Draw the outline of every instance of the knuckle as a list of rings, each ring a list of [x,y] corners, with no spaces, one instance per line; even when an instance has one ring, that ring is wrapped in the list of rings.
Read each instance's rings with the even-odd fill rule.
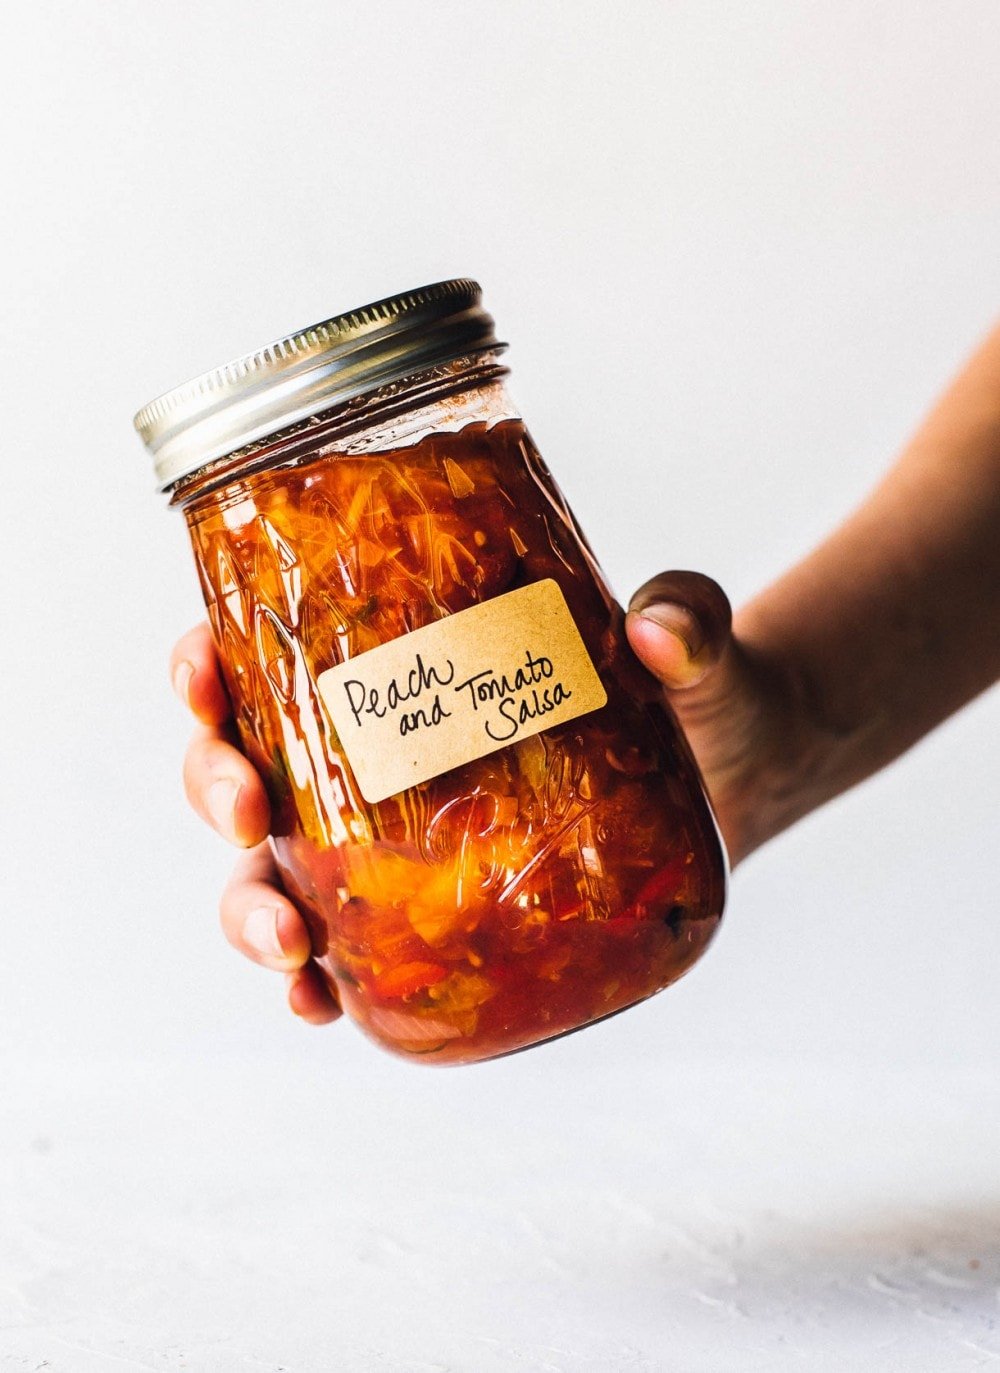
[[[241,949],[241,934],[242,926],[238,904],[234,901],[232,885],[228,884],[224,888],[218,902],[218,919],[223,934],[229,944],[236,949]]]
[[[188,801],[194,808],[198,809],[199,794],[198,777],[198,772],[193,755],[193,748],[189,746],[185,754],[182,766],[182,781],[185,795]]]
[[[185,659],[190,658],[194,647],[192,631],[186,631],[176,642],[170,656],[172,666]]]

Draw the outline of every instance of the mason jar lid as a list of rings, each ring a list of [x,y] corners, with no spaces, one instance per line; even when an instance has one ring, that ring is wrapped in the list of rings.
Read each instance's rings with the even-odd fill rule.
[[[452,279],[390,297],[310,326],[204,374],[156,398],[138,412],[133,422],[151,455],[161,488],[166,488],[205,465],[345,401],[419,371],[483,350],[500,350],[492,317],[482,308],[480,286],[470,279]]]

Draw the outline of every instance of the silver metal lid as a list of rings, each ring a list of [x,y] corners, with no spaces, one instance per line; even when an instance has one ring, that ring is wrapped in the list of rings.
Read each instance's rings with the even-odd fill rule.
[[[135,415],[134,424],[153,458],[157,477],[163,489],[207,464],[365,392],[467,354],[504,347],[496,340],[493,318],[482,308],[480,286],[470,279],[453,279],[394,296],[327,320],[280,339],[259,350],[206,373],[150,402]]]

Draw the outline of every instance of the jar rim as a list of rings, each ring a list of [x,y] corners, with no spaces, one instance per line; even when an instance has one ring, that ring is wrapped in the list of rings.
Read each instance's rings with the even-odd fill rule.
[[[496,339],[494,321],[481,304],[481,287],[472,279],[454,278],[389,297],[314,324],[202,374],[152,400],[134,416],[134,425],[152,457],[161,490],[208,464],[331,407],[435,365],[485,350],[499,352],[507,346]]]

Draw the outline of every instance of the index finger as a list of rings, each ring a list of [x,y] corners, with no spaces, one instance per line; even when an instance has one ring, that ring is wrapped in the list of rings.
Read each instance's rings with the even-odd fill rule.
[[[222,677],[219,661],[208,624],[203,622],[183,635],[174,647],[170,661],[170,677],[176,693],[201,723],[217,726],[225,723],[231,716],[231,706]]]

